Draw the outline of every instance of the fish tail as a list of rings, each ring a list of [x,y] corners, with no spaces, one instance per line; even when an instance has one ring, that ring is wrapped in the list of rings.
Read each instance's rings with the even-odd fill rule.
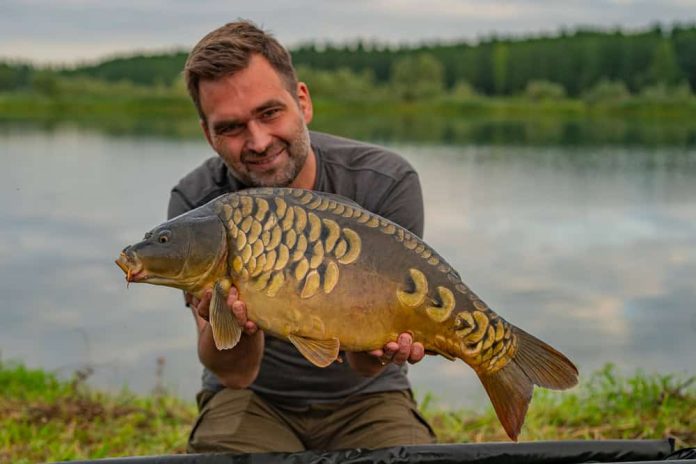
[[[511,358],[503,367],[493,371],[477,370],[478,375],[494,407],[496,413],[507,434],[512,440],[517,441],[531,399],[534,385],[557,390],[567,389],[577,384],[578,378],[578,371],[574,364],[562,354],[544,342],[518,328],[513,326],[512,331],[517,342]]]

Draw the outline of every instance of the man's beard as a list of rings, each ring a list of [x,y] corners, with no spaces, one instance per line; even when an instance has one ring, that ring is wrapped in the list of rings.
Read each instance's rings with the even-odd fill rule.
[[[276,154],[284,149],[287,154],[287,160],[285,164],[272,172],[261,172],[246,170],[240,173],[232,170],[234,175],[245,184],[251,187],[287,187],[294,181],[304,166],[309,152],[310,147],[308,130],[305,124],[300,124],[297,131],[291,140],[287,141],[274,141],[263,153],[248,151],[242,152],[240,157],[243,167],[247,161],[251,161],[255,159],[262,159],[270,154]]]

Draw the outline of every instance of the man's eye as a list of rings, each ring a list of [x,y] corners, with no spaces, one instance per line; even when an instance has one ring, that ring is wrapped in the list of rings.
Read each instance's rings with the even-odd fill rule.
[[[280,111],[280,109],[278,108],[274,108],[264,111],[262,114],[262,118],[265,119],[269,119],[277,115]]]
[[[241,130],[240,129],[239,127],[228,127],[221,131],[222,134],[224,135],[228,135],[237,133]]]
[[[234,124],[232,125],[224,126],[218,129],[216,132],[219,135],[234,135],[240,133],[243,127],[243,125],[239,124]]]

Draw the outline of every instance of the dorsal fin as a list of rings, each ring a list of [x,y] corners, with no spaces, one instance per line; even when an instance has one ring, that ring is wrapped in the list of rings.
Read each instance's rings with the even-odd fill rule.
[[[290,191],[304,190],[311,193],[316,196],[323,197],[341,204],[352,207],[363,208],[363,207],[351,199],[338,194],[319,191],[302,189],[280,188],[265,188],[250,188],[237,191],[236,194],[243,194],[264,196],[268,195],[283,194],[290,197]]]
[[[312,193],[318,196],[327,198],[341,204],[348,206],[360,208],[365,209],[356,202],[344,196],[337,194],[318,191],[312,191]]]

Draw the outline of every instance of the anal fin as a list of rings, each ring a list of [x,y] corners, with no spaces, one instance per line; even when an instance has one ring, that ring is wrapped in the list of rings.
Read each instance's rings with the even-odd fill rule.
[[[319,367],[327,367],[338,358],[340,343],[337,338],[322,340],[313,339],[297,335],[291,334],[287,336],[289,340],[308,361]]]
[[[218,350],[229,349],[233,348],[240,340],[242,332],[241,328],[228,307],[226,302],[227,296],[220,281],[214,284],[210,306],[209,320],[212,330],[215,343]]]

